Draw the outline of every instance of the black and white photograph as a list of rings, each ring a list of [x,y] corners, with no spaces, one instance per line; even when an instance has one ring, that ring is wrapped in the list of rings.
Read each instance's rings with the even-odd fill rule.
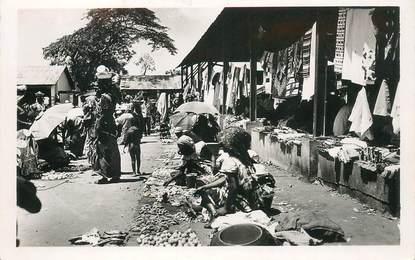
[[[15,116],[16,134],[7,139],[16,147],[16,160],[10,163],[16,177],[15,194],[15,248],[63,247],[96,250],[101,247],[126,248],[170,247],[179,250],[200,246],[209,253],[209,247],[248,248],[275,251],[291,248],[344,248],[345,252],[356,246],[405,246],[401,218],[406,218],[405,223],[413,223],[412,214],[402,213],[405,208],[403,200],[414,197],[413,190],[401,186],[401,148],[408,123],[401,120],[401,106],[412,84],[404,81],[401,61],[406,54],[402,44],[402,13],[406,12],[400,4],[347,6],[341,5],[279,6],[276,1],[263,6],[250,5],[174,6],[124,6],[73,8],[20,8],[16,9],[15,48],[16,75],[7,87],[15,99],[8,101],[7,112]],[[411,174],[411,170],[403,168],[402,175]],[[402,157],[408,159],[407,149],[403,149]]]

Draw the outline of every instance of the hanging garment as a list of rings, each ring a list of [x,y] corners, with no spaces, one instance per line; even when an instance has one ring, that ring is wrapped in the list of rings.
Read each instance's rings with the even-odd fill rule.
[[[350,116],[348,121],[351,121],[350,132],[354,132],[359,135],[362,140],[366,138],[369,140],[373,140],[373,135],[371,129],[373,121],[369,106],[367,99],[366,91],[363,86],[359,92],[354,105]]]
[[[377,98],[373,113],[375,115],[385,116],[389,116],[391,111],[391,104],[389,86],[388,82],[385,80],[383,80],[380,87]]]
[[[306,32],[303,38],[303,48],[302,46],[303,52],[303,64],[302,73],[304,78],[309,77],[310,73],[311,56],[312,57],[313,57],[311,52],[312,42],[313,38],[316,38],[312,36],[316,34],[314,33],[315,29],[315,26],[313,25],[312,29]]]
[[[233,91],[233,86],[235,71],[236,67],[233,65],[231,65],[231,68],[228,74],[227,75],[227,88],[228,90],[226,94],[226,109],[234,107],[233,106],[232,101],[234,92]]]
[[[311,100],[311,98],[314,94],[315,86],[315,70],[316,70],[315,66],[316,44],[316,24],[314,24],[312,28],[306,33],[303,39],[303,53],[302,74],[303,78],[302,91],[302,100]]]
[[[395,97],[394,99],[391,113],[392,121],[393,131],[395,134],[399,134],[400,132],[400,86],[399,88],[400,84],[399,82],[397,88],[395,95]]]
[[[157,104],[157,110],[159,113],[162,120],[165,118],[167,111],[166,94],[167,93],[163,93],[165,92],[161,93],[158,99]]]
[[[207,91],[208,94],[206,95],[205,102],[206,103],[214,106],[215,104],[214,99],[215,101],[215,88],[213,84],[210,84],[209,91]]]
[[[342,74],[342,79],[351,81],[354,83],[364,86],[368,84],[373,84],[375,77],[374,65],[376,45],[375,30],[371,17],[371,13],[374,9],[351,9],[347,11],[346,24],[345,45]]]
[[[232,93],[230,97],[230,107],[233,108],[234,108],[236,103],[238,90],[239,88],[239,76],[241,69],[240,67],[235,67],[233,80],[232,87],[231,91]]]
[[[347,9],[345,8],[339,8],[338,13],[337,29],[336,36],[335,58],[334,59],[334,71],[337,73],[342,73],[342,69],[344,52],[344,47],[345,33],[346,23]]]

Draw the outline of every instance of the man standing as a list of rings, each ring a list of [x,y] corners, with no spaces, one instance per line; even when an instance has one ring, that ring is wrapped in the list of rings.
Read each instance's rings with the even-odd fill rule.
[[[150,130],[151,126],[150,125],[149,110],[147,97],[145,97],[143,102],[141,105],[142,114],[144,123],[144,128],[143,126],[144,134],[145,136],[150,135]]]

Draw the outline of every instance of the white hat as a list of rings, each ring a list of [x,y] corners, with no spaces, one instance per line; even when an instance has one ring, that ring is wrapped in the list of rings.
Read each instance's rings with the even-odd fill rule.
[[[103,65],[99,65],[97,68],[96,73],[96,77],[99,79],[110,79],[112,76],[107,67]]]

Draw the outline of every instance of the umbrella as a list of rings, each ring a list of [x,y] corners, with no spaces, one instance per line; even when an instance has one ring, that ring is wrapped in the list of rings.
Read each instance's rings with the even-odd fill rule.
[[[197,115],[194,113],[188,113],[178,112],[180,113],[176,113],[170,116],[170,122],[173,127],[180,127],[184,129],[182,130],[191,130],[197,119]]]
[[[213,106],[206,103],[197,101],[192,101],[194,102],[188,102],[181,105],[175,110],[175,114],[177,112],[186,112],[198,114],[210,114],[214,115],[215,114],[219,114],[218,110],[214,107]]]
[[[78,107],[74,108],[69,111],[68,110],[67,116],[66,114],[67,119],[73,119],[73,120],[77,117],[83,116],[84,114],[82,108]]]
[[[35,121],[32,125],[29,130],[31,131],[33,135],[35,140],[38,140],[48,138],[50,134],[58,125],[64,121],[67,116],[69,111],[73,110],[73,106],[70,102],[69,103],[56,105],[46,110],[40,118]]]

